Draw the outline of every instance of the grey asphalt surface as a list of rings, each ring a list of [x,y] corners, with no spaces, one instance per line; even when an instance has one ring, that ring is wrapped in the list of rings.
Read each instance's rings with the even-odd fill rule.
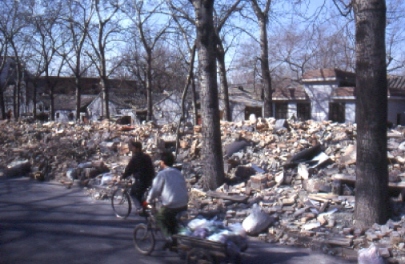
[[[108,200],[95,200],[88,196],[82,188],[78,187],[66,188],[58,183],[52,182],[38,182],[27,178],[9,179],[0,176],[0,264],[36,264],[53,263],[57,264],[90,263],[104,264],[111,263],[184,263],[177,253],[160,250],[162,241],[158,243],[157,248],[150,256],[144,256],[137,253],[133,246],[132,237],[132,231],[135,225],[143,221],[141,217],[135,216],[133,212],[127,219],[122,220],[115,217]],[[260,242],[253,238],[249,243],[249,249],[243,254],[242,263],[282,263],[286,264],[299,263],[333,264],[342,263],[356,263],[351,262],[312,251],[310,249],[281,246]]]

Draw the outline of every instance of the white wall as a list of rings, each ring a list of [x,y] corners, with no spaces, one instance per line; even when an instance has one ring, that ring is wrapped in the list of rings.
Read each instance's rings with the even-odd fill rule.
[[[317,121],[321,121],[328,120],[329,114],[329,103],[332,92],[337,86],[337,83],[328,83],[324,83],[310,84],[304,84],[304,88],[308,95],[311,102],[311,118]]]
[[[232,102],[229,104],[231,104],[230,106],[232,114],[232,121],[237,122],[246,120],[245,119],[245,107],[244,105]]]
[[[172,96],[168,97],[164,100],[158,103],[153,106],[153,114],[157,124],[160,125],[176,122],[179,120],[181,113],[181,99],[178,98],[172,95]],[[176,101],[176,100],[180,100],[180,101]]]
[[[93,101],[87,108],[89,115],[90,120],[97,121],[102,115],[102,100],[100,96],[97,96]],[[119,114],[117,111],[116,105],[110,101],[109,104],[109,111],[110,117]]]
[[[355,123],[355,113],[356,107],[355,102],[346,102],[345,105],[345,122],[348,123]]]

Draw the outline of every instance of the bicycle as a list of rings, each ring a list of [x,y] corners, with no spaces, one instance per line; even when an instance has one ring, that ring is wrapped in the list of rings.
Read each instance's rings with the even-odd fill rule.
[[[135,226],[133,233],[133,238],[135,249],[140,253],[144,255],[150,255],[153,251],[155,247],[156,242],[156,238],[159,232],[161,231],[157,224],[156,220],[155,215],[157,211],[155,206],[149,206],[145,210],[146,223],[141,223]],[[176,217],[177,217],[179,225],[184,227],[187,219],[187,211],[183,211],[178,213]],[[169,250],[176,250],[173,248],[169,248]],[[165,237],[164,236],[161,232],[161,237]],[[173,237],[170,238],[173,239]]]
[[[116,184],[119,186],[114,191],[112,194],[111,199],[111,203],[113,210],[115,214],[118,218],[122,218],[124,219],[128,217],[132,210],[132,205],[130,193],[132,184],[132,180],[130,179],[124,179]]]
[[[194,237],[185,235],[175,234],[170,237],[171,241],[177,240],[176,246],[165,247],[163,248],[179,253],[180,258],[185,260],[185,263],[190,264],[201,264],[224,263],[220,261],[226,261],[226,263],[232,263],[239,264],[241,261],[241,255],[239,251],[234,251],[234,248],[228,246],[228,244],[206,240],[199,237]],[[155,207],[149,207],[146,211],[146,223],[141,223],[135,226],[133,233],[133,238],[135,249],[140,253],[144,255],[150,255],[153,251],[155,247],[158,233],[160,232],[162,237],[164,237],[160,229],[157,225],[155,217],[156,210]],[[182,211],[177,214],[177,216],[179,227],[186,227],[188,212],[186,211]],[[241,251],[245,251],[247,247],[246,248],[242,248]]]

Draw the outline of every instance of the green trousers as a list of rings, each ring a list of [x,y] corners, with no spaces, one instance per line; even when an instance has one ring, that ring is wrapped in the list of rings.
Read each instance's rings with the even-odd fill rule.
[[[170,237],[174,234],[178,234],[178,223],[177,214],[184,211],[187,211],[187,206],[179,208],[173,208],[161,207],[157,213],[156,218],[158,226],[161,228],[162,232],[165,236],[166,238]]]

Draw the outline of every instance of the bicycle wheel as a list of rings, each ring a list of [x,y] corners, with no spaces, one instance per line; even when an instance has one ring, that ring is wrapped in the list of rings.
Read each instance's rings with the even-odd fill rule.
[[[142,254],[147,255],[148,255],[154,250],[155,242],[155,238],[151,229],[150,230],[146,224],[138,224],[134,229],[133,234],[133,238],[135,249]]]
[[[113,192],[111,199],[111,204],[113,209],[116,216],[120,218],[124,218],[124,219],[130,214],[132,207],[131,203],[131,199],[129,195],[124,189],[120,188],[119,188]]]

